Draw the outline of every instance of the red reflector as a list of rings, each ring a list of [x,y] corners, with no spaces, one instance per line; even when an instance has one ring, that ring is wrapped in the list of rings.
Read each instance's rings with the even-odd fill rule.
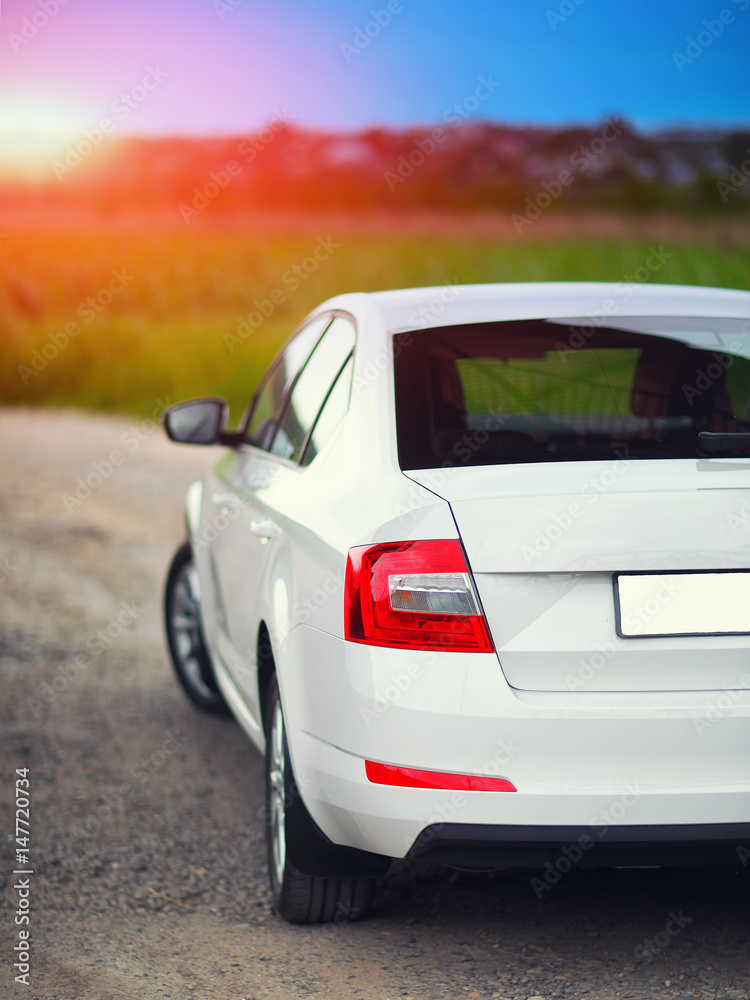
[[[464,652],[493,652],[494,649],[460,542],[456,539],[388,543],[354,547],[349,552],[346,569],[344,622],[346,640],[387,647]]]
[[[369,780],[374,783],[407,787],[440,789],[447,790],[513,792],[517,791],[514,785],[506,779],[486,776],[468,775],[408,768],[365,761],[366,773]]]

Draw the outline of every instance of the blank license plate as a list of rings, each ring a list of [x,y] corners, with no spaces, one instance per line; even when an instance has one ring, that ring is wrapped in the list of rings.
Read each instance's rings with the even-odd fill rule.
[[[617,634],[623,637],[637,637],[750,634],[750,571],[718,571],[702,573],[687,572],[670,574],[617,574],[614,579]]]

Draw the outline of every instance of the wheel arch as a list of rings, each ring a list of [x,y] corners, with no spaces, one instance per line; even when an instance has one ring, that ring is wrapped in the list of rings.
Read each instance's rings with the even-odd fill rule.
[[[192,542],[195,535],[197,533],[200,522],[204,488],[204,484],[203,480],[196,480],[189,487],[186,494],[185,511],[185,517],[187,538]]]

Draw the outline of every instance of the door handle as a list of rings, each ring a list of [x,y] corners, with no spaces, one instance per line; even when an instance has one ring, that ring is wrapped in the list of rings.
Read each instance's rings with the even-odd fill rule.
[[[259,518],[250,522],[249,527],[251,532],[260,539],[261,544],[265,544],[270,540],[273,535],[275,526],[273,521],[268,518]]]
[[[227,513],[231,510],[239,506],[239,499],[235,494],[228,492],[213,493],[211,498],[214,505],[217,506],[222,513]]]

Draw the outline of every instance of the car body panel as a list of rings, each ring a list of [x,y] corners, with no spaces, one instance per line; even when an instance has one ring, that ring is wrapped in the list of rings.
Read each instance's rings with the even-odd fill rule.
[[[427,328],[434,324],[442,326],[539,317],[590,317],[593,326],[621,317],[642,315],[667,316],[708,316],[748,319],[748,293],[736,290],[652,284],[578,282],[550,283],[507,283],[426,287],[364,294],[351,293],[336,297],[323,304],[319,309],[348,308],[353,312],[377,309],[383,327],[391,333]]]

